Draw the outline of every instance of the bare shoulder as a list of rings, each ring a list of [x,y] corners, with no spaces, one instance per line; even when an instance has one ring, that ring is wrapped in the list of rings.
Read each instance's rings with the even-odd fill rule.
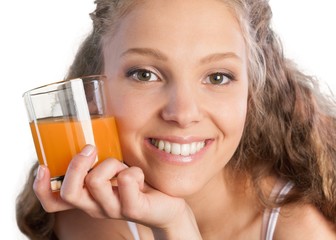
[[[100,240],[108,239],[119,240],[132,239],[132,236],[125,221],[116,220],[110,219],[94,219],[89,216],[83,212],[78,210],[69,210],[62,212],[56,213],[54,230],[59,239],[65,240],[69,239],[74,240],[81,239],[79,240],[94,239],[102,239]]]
[[[300,205],[291,205],[282,207],[277,224],[274,237],[275,240],[285,240],[289,239],[293,240],[297,240],[301,239],[310,240],[322,239],[327,240],[336,240],[336,226],[327,220],[323,215],[317,208],[312,205],[306,204]]]

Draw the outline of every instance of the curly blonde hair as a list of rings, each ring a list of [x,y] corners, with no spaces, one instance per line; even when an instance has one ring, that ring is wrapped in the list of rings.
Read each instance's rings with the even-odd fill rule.
[[[295,185],[294,190],[284,198],[280,205],[292,202],[300,202],[313,204],[321,211],[326,218],[336,225],[336,105],[335,101],[326,97],[320,92],[317,81],[312,77],[300,72],[294,63],[284,57],[282,46],[280,41],[270,26],[272,15],[268,0],[222,0],[230,9],[239,22],[247,46],[248,54],[249,95],[247,119],[243,136],[239,146],[230,162],[232,168],[247,175],[252,181],[261,203],[270,208],[273,203],[268,202],[261,188],[261,181],[269,176],[276,176],[287,181],[292,181]],[[104,38],[108,36],[112,37],[118,26],[119,21],[137,4],[142,1],[118,0],[96,0],[97,9],[90,15],[93,21],[93,27],[92,31],[80,47],[66,78],[70,79],[82,76],[103,73],[103,58],[102,51]],[[17,202],[17,221],[21,231],[33,239],[55,239],[52,230],[54,215],[45,213],[32,191],[33,175],[31,171],[30,177]]]

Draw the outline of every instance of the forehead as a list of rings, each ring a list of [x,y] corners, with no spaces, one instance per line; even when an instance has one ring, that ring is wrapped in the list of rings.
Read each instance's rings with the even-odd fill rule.
[[[120,19],[118,23],[118,29],[114,32],[112,37],[109,42],[118,42],[119,47],[147,47],[160,48],[165,46],[168,48],[173,45],[175,51],[190,51],[190,48],[197,49],[206,46],[209,51],[217,51],[217,48],[230,48],[231,51],[241,51],[245,46],[238,21],[230,10],[223,1],[217,0],[144,0],[133,6],[133,9]]]

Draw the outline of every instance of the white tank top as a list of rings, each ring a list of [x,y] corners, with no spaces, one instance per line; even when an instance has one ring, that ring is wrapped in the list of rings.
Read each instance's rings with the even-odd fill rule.
[[[266,210],[264,213],[263,218],[261,240],[272,240],[280,211],[280,206],[279,208],[275,208],[270,210]],[[277,202],[282,201],[281,200],[292,188],[294,184],[291,182],[286,183],[285,185],[280,182],[279,183],[275,185],[273,189],[271,194],[271,198],[275,198]],[[133,236],[134,240],[140,240],[140,239],[136,224],[134,222],[130,222],[128,221],[127,223],[130,230]]]

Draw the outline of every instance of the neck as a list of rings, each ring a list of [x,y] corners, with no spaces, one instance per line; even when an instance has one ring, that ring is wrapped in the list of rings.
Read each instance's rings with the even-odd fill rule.
[[[235,178],[225,176],[229,175],[224,172],[214,177],[200,192],[192,196],[186,200],[194,212],[198,226],[204,239],[208,238],[212,239],[216,237],[222,239],[237,239],[237,234],[241,234],[242,231],[256,225],[256,220],[260,226],[261,221],[260,206],[257,201],[255,195],[251,190],[251,188],[247,179],[241,176],[233,177]]]

